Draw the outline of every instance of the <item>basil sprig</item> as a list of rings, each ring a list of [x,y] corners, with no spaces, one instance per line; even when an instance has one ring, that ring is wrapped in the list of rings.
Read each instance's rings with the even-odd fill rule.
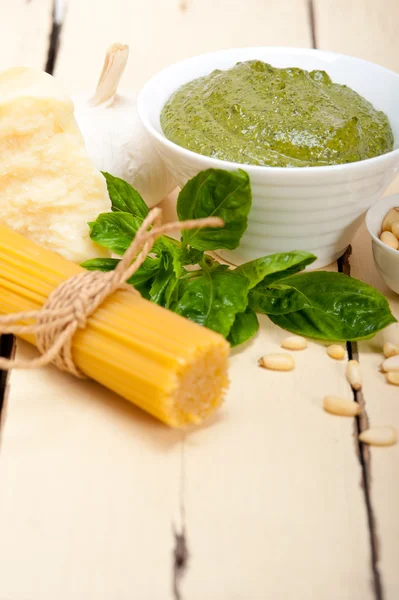
[[[246,229],[252,198],[249,177],[245,171],[230,172],[216,169],[209,169],[198,174],[185,185],[178,196],[177,211],[180,220],[216,216],[221,217],[226,225],[222,228],[203,228],[183,232],[180,242],[166,236],[159,238],[155,243],[151,254],[129,281],[146,298],[183,316],[220,333],[234,346],[249,340],[260,328],[256,313],[266,313],[273,322],[285,329],[307,337],[335,341],[357,340],[369,337],[395,320],[384,296],[371,286],[342,274],[322,271],[299,273],[316,260],[315,255],[302,251],[276,253],[244,264],[234,269],[221,265],[205,253],[206,251],[237,248]],[[129,184],[104,172],[112,205],[112,212],[99,215],[95,222],[90,223],[90,236],[93,241],[119,255],[123,255],[149,211],[143,199]],[[119,260],[98,258],[82,263],[87,270],[113,271]]]

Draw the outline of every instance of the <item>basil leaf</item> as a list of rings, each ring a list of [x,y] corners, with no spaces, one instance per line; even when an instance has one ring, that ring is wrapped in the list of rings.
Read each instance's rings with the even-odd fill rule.
[[[139,193],[129,184],[125,181],[106,172],[102,172],[103,176],[105,177],[108,191],[112,205],[112,211],[129,213],[144,220],[144,218],[149,214],[149,209]]]
[[[101,213],[94,222],[89,222],[91,240],[119,255],[123,255],[129,247],[142,223],[141,219],[125,212],[116,212],[112,213]],[[155,241],[152,251],[156,254],[160,255],[164,252],[169,253],[173,258],[175,269],[177,273],[180,268],[181,243],[167,236],[162,236]]]
[[[132,277],[127,280],[127,282],[137,289],[144,298],[150,299],[150,291],[154,281],[162,267],[161,259],[155,259],[148,257]],[[98,270],[106,272],[115,269],[120,260],[119,259],[105,258],[100,258],[98,259],[92,259],[82,263],[82,267],[88,270]]]
[[[265,285],[294,274],[302,270],[307,266],[315,261],[317,257],[310,253],[302,251],[293,251],[289,252],[272,254],[243,264],[235,269],[236,273],[244,276],[248,279],[250,289],[263,282]]]
[[[177,278],[178,278],[182,275],[184,262],[183,263],[181,244],[173,239],[163,236],[154,242],[153,251],[161,256],[163,260],[164,268],[167,270],[172,269]]]
[[[281,283],[277,283],[269,287],[260,284],[254,288],[249,293],[249,305],[254,311],[270,315],[274,315],[285,314],[301,310],[312,306],[306,296],[294,288]]]
[[[184,220],[216,216],[222,218],[225,224],[223,228],[203,228],[182,232],[182,241],[184,245],[189,245],[198,250],[214,250],[223,248],[232,249],[237,248],[241,238],[247,227],[247,218],[251,205],[252,197],[249,177],[245,171],[232,172],[216,169],[211,169],[201,172],[189,181],[180,192],[177,202],[177,212],[180,220]]]
[[[211,169],[200,173],[186,184],[178,197],[178,215],[181,220],[219,215],[226,223],[223,229],[197,229],[182,233],[183,244],[165,236],[157,240],[150,255],[129,281],[143,296],[188,318],[221,333],[234,345],[242,343],[254,335],[259,326],[255,311],[268,314],[272,321],[285,329],[310,337],[332,340],[356,340],[370,337],[382,328],[395,321],[386,299],[375,289],[359,281],[337,273],[319,272],[296,274],[316,259],[313,254],[298,251],[274,254],[242,265],[233,271],[203,254],[205,250],[236,249],[247,226],[247,219],[251,204],[251,191],[249,177],[244,171],[233,172]],[[142,198],[129,184],[109,174],[104,173],[112,203],[112,213],[100,215],[95,222],[89,223],[91,240],[120,255],[124,254],[134,238],[149,210]],[[109,271],[116,267],[119,259],[95,259],[82,264],[85,268]],[[183,266],[199,264],[202,270],[188,273]]]
[[[200,263],[204,256],[203,251],[196,250],[195,248],[187,247],[182,248],[181,260],[184,265],[195,265]]]
[[[308,304],[304,309],[296,310],[295,302],[290,306],[294,311],[284,314],[269,314],[270,319],[282,328],[304,336],[326,340],[343,341],[353,341],[368,338],[391,323],[396,321],[392,314],[387,300],[382,294],[369,285],[340,273],[319,272],[294,275],[280,282],[303,296]],[[294,295],[295,300],[299,296]]]
[[[171,277],[173,277],[173,272],[161,269],[157,275],[154,281],[150,290],[150,299],[155,303],[164,306],[165,302],[165,291],[170,281]]]
[[[165,294],[164,296],[165,300],[164,306],[172,311],[172,306],[177,302],[179,294],[179,283],[180,283],[178,278],[173,275],[170,279],[168,284],[165,290]]]
[[[234,322],[227,339],[232,347],[236,346],[245,342],[252,338],[259,329],[259,322],[256,313],[248,306],[245,312],[239,313],[237,314]]]
[[[79,265],[87,270],[94,271],[98,270],[99,271],[108,272],[114,270],[121,259],[105,258],[94,258],[96,259],[91,259],[84,262]]]
[[[248,284],[247,280],[231,271],[205,270],[203,275],[190,279],[184,283],[184,291],[173,310],[179,314],[193,321],[216,331],[227,337],[232,327],[238,313],[242,313],[247,309]]]
[[[89,222],[91,240],[119,255],[123,255],[130,245],[138,230],[141,224],[141,220],[129,213],[121,212],[107,213],[100,214],[94,222]]]
[[[151,283],[157,275],[161,268],[161,263],[160,259],[154,259],[148,257],[135,273],[126,281],[135,287],[135,288],[140,290],[140,286],[145,283]]]

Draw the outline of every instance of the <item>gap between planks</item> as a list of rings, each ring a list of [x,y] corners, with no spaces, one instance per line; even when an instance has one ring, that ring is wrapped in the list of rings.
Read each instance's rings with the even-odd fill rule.
[[[179,499],[180,523],[179,530],[173,525],[174,540],[173,565],[173,592],[174,600],[183,600],[181,589],[181,583],[188,567],[190,557],[186,532],[185,490],[185,467],[185,443],[186,435],[184,432],[182,436],[180,452],[180,478],[179,483],[180,487],[179,494]]]
[[[46,65],[45,67],[45,71],[50,74],[54,73],[55,69],[60,40],[65,14],[67,0],[53,0],[52,22],[52,26],[50,34]]]
[[[2,357],[11,358],[13,354],[14,348],[14,340],[13,336],[9,335],[0,336],[0,356]],[[6,397],[6,388],[7,384],[8,372],[0,370],[0,430],[1,432],[2,416],[2,412],[5,405]]]
[[[376,518],[371,499],[371,456],[369,448],[366,444],[362,444],[358,438],[359,434],[369,428],[369,421],[366,409],[366,401],[362,390],[357,391],[353,390],[354,401],[360,404],[363,410],[362,414],[354,419],[354,433],[355,451],[358,457],[361,468],[361,487],[363,494],[365,504],[369,534],[371,561],[374,591],[376,600],[384,600],[384,596],[381,577],[378,565],[379,558],[378,549],[378,538]],[[352,252],[350,245],[344,254],[338,261],[338,271],[350,277],[351,275],[350,257]],[[361,362],[356,342],[347,342],[348,360],[355,359]]]
[[[316,22],[315,11],[314,0],[308,0],[308,6],[307,4],[308,14],[309,24],[311,36],[311,46],[313,49],[317,49],[317,47]]]
[[[371,458],[370,451],[367,445],[361,443],[358,438],[359,434],[369,427],[369,421],[366,409],[366,402],[362,390],[358,391],[353,390],[354,401],[359,403],[363,409],[363,413],[354,420],[354,431],[355,451],[358,457],[361,468],[361,486],[366,510],[370,544],[371,564],[374,591],[376,600],[384,600],[384,596],[381,576],[378,565],[379,556],[378,551],[378,540],[377,525],[374,511],[371,499]],[[318,49],[317,20],[315,6],[315,0],[308,0],[308,14],[312,45],[314,49]],[[351,277],[350,257],[353,250],[350,245],[341,258],[337,260],[338,267],[338,271]],[[347,346],[348,360],[355,359],[361,362],[356,342],[347,342]]]

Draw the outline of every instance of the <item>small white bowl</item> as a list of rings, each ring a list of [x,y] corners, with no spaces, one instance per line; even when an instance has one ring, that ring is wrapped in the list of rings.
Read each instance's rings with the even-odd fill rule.
[[[399,205],[399,194],[395,194],[384,198],[372,206],[367,213],[366,218],[366,226],[372,239],[372,247],[374,260],[376,267],[382,278],[390,289],[399,294],[399,250],[395,250],[382,242],[379,238],[381,231],[383,219],[390,209]]]
[[[318,261],[311,266],[317,268],[330,264],[342,254],[351,241],[367,209],[381,197],[399,169],[399,75],[375,64],[351,57],[317,50],[276,47],[258,47],[226,50],[202,55],[171,65],[153,77],[141,91],[138,101],[138,112],[158,151],[181,187],[199,171],[210,168],[233,170],[240,168],[246,170],[251,179],[253,198],[248,227],[237,250],[219,252],[221,256],[235,265],[270,253],[293,250],[306,250],[318,255]],[[309,70],[325,69],[334,82],[348,85],[389,116],[395,139],[395,149],[385,155],[353,163],[323,167],[284,168],[246,165],[219,160],[197,154],[181,147],[166,139],[160,126],[160,114],[165,103],[173,92],[183,84],[217,69],[228,69],[238,62],[257,58],[278,67],[290,67],[295,66]]]

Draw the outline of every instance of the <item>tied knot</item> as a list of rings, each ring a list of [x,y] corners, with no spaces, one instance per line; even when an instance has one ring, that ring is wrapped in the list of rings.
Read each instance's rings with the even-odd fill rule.
[[[88,320],[113,287],[114,272],[104,273],[97,271],[84,271],[64,282],[54,290],[45,303],[42,310],[38,312],[36,320],[37,325],[36,338],[37,347],[42,356],[47,357],[52,356],[52,362],[61,370],[67,371],[80,378],[85,378],[84,374],[77,368],[72,355],[72,339],[77,330],[85,328]]]
[[[106,273],[99,271],[83,271],[61,283],[50,295],[41,309],[37,311],[23,312],[0,317],[0,333],[12,333],[18,335],[35,334],[37,347],[41,356],[31,361],[0,359],[0,369],[10,370],[14,368],[37,368],[53,363],[61,370],[69,372],[79,378],[86,377],[76,364],[72,352],[72,341],[77,330],[85,328],[88,320],[104,301],[118,289],[124,289],[132,293],[139,293],[125,282],[139,269],[150,252],[156,239],[169,232],[206,227],[220,227],[224,225],[221,219],[214,217],[177,222],[161,225],[161,210],[156,208],[151,210],[141,226],[127,251],[114,270]],[[20,322],[35,321],[23,326]]]

